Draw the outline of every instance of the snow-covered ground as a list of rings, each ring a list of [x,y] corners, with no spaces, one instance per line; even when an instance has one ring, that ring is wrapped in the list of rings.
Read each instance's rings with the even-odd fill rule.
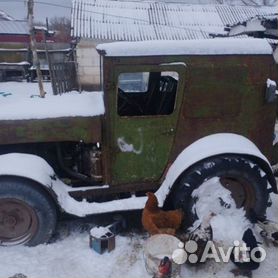
[[[6,99],[12,99],[16,98],[19,99],[34,96],[39,96],[39,90],[38,83],[36,82],[27,82],[23,81],[21,82],[12,81],[8,82],[0,82],[0,92],[7,94],[6,96],[0,95],[0,101],[3,97],[3,101],[6,97]],[[51,82],[43,82],[44,90],[47,94],[45,95],[52,95],[53,93],[52,89]]]
[[[47,245],[42,245],[35,247],[23,247],[1,248],[0,255],[0,278],[7,278],[19,273],[25,274],[28,278],[90,278],[94,277],[99,278],[105,277],[122,278],[136,278],[151,277],[145,270],[143,255],[143,248],[147,235],[142,232],[131,232],[116,237],[116,248],[111,252],[100,255],[89,248],[89,225],[84,225],[81,230],[82,222],[78,221],[69,221],[60,226],[58,230],[63,236],[59,236],[54,243]],[[199,267],[184,265],[181,270],[181,277],[190,277],[207,278],[212,277],[231,278],[235,276],[229,271],[235,267],[232,263],[217,263],[210,261]],[[278,278],[278,249],[272,246],[265,246],[267,254],[267,258],[261,265],[259,269],[253,272],[253,278]],[[278,196],[272,194],[273,205],[268,210],[268,218],[278,221],[277,213],[278,209]],[[95,221],[91,220],[91,225],[94,225]],[[88,220],[82,221],[87,224]],[[137,217],[141,217],[138,212]]]

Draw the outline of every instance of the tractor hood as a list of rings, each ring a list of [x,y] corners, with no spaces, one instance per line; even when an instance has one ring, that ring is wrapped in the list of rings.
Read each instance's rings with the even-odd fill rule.
[[[103,92],[87,92],[83,93],[71,92],[62,95],[56,96],[51,95],[44,98],[36,97],[28,97],[19,99],[11,97],[1,99],[0,104],[0,144],[8,144],[23,143],[40,142],[75,141],[83,140],[85,142],[99,142],[101,139],[101,116],[105,113],[103,98]]]

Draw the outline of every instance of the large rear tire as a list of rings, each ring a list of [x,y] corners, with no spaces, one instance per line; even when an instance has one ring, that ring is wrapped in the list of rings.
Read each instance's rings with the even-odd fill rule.
[[[168,202],[171,202],[175,208],[182,208],[185,213],[186,224],[190,226],[198,217],[193,211],[194,200],[192,197],[192,192],[206,181],[215,177],[220,177],[220,182],[225,188],[229,190],[238,208],[243,207],[246,211],[246,216],[249,217],[249,213],[251,209],[254,210],[257,215],[265,215],[268,205],[269,195],[267,188],[267,178],[265,174],[256,163],[247,158],[235,155],[225,155],[206,159],[189,168],[179,179],[175,185],[172,193],[170,194]]]
[[[33,181],[16,177],[0,177],[0,245],[6,246],[23,244],[29,246],[35,246],[39,244],[48,242],[54,231],[55,230],[57,217],[56,207],[53,201],[46,191],[40,185]]]

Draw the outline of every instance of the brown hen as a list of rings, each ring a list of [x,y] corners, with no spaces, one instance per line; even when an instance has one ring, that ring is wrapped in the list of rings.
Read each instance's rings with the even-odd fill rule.
[[[149,197],[148,198],[142,216],[142,224],[146,231],[148,231],[151,235],[160,234],[166,234],[175,235],[176,231],[181,225],[183,217],[183,212],[179,208],[178,210],[166,211],[161,210],[158,206],[158,201],[154,193],[149,192],[145,194]]]

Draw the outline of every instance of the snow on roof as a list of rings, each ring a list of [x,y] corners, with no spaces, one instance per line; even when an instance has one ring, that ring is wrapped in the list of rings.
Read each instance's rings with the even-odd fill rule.
[[[266,40],[262,39],[243,39],[218,38],[214,39],[191,40],[175,41],[152,41],[130,42],[116,42],[97,45],[97,50],[102,54],[106,56],[148,56],[171,55],[223,55],[238,54],[242,55],[247,54],[272,54],[272,48]]]
[[[217,0],[157,0],[157,2],[170,2],[188,4],[202,4],[200,5],[215,4],[233,5],[250,6],[263,6],[261,5],[273,6],[277,5],[277,0],[267,0],[269,1],[263,0]],[[137,1],[138,3],[138,0],[127,0],[129,1]],[[126,0],[122,0],[125,1],[127,1]]]
[[[276,7],[240,6],[218,5],[198,5],[177,3],[116,1],[106,0],[73,0],[72,5],[72,17],[71,22],[73,30],[72,36],[82,38],[90,38],[100,40],[123,40],[127,41],[150,40],[179,40],[209,38],[211,33],[220,33],[224,34],[224,27],[228,24],[233,24],[237,22],[245,20],[256,15],[267,15],[276,11]]]
[[[12,17],[2,10],[0,10],[0,20],[8,20],[6,21],[10,20],[14,20]]]
[[[236,36],[242,34],[255,33],[259,32],[264,33],[264,37],[278,38],[277,22],[278,18],[277,19],[277,14],[272,14],[274,15],[267,15],[265,16],[261,15],[253,17],[245,21],[241,22],[239,22],[227,28],[229,31],[229,36]]]
[[[21,61],[23,62],[14,63],[4,62],[0,62],[0,65],[5,65],[10,66],[8,65],[14,66],[18,65],[19,66],[25,66],[23,65],[27,66],[31,64],[30,63],[26,61]]]
[[[44,26],[34,26],[34,29],[37,30],[47,31],[47,28]]]
[[[15,20],[8,21],[4,20],[0,20],[0,34],[14,34],[27,35],[29,34],[29,30],[28,25],[26,21],[13,21]]]
[[[0,48],[0,52],[26,52],[29,50],[26,48]],[[51,53],[60,52],[64,52],[66,53],[71,51],[73,49],[69,48],[66,48],[62,49],[49,49],[48,52]],[[38,49],[37,51],[38,53],[42,53],[46,51],[45,49]]]
[[[0,48],[0,52],[25,52],[29,50],[26,48]]]
[[[271,14],[277,13],[276,6],[270,6],[272,7],[264,6],[235,6],[217,5],[217,9],[222,21],[224,26],[229,25],[236,24],[234,23],[245,21],[251,18],[259,15],[260,16],[265,16]]]

